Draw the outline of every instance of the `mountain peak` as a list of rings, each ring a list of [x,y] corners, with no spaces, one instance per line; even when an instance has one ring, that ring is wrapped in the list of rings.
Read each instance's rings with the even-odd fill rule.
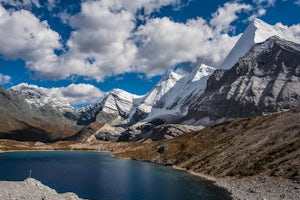
[[[249,24],[252,24],[257,27],[264,26],[271,26],[262,20],[258,18],[256,18]]]
[[[49,106],[62,112],[69,111],[74,109],[70,104],[61,98],[55,97],[47,92],[46,88],[40,87],[36,85],[32,85],[27,83],[21,83],[19,84],[14,86],[9,89],[9,91],[13,92],[17,92],[19,95],[23,96],[24,99],[28,104],[37,106],[38,107]]]
[[[255,18],[248,26],[245,31],[237,42],[224,61],[221,65],[221,68],[226,69],[230,69],[235,64],[236,64],[239,59],[240,58],[246,54],[254,45],[255,44],[263,42],[269,38],[273,36],[277,36],[283,39],[297,43],[300,43],[300,38],[297,38],[294,33],[281,24],[279,23],[278,23],[274,25],[273,26],[257,18]]]

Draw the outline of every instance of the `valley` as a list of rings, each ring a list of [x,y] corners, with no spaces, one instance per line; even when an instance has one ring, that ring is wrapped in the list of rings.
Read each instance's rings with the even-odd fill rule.
[[[172,166],[179,169],[185,170],[193,174],[215,181],[216,184],[227,189],[233,193],[234,199],[246,198],[251,199],[266,198],[279,199],[284,196],[288,199],[297,199],[300,193],[299,187],[300,175],[299,164],[300,160],[299,143],[299,138],[300,110],[291,110],[291,111],[271,115],[249,118],[235,120],[206,128],[200,131],[191,132],[175,138],[161,141],[129,142],[107,142],[103,141],[83,142],[62,141],[54,143],[30,142],[19,142],[11,140],[0,140],[0,149],[3,151],[46,151],[61,150],[84,151],[111,152],[114,157],[121,158],[126,158]]]
[[[114,89],[106,94],[100,101],[87,107],[76,108],[61,99],[53,98],[45,88],[23,83],[7,89],[0,87],[0,151],[52,151],[56,150],[110,152],[113,157],[137,160],[171,166],[214,181],[218,185],[230,191],[234,199],[285,199],[296,200],[300,195],[300,51],[300,41],[287,29],[272,26],[256,18],[247,28],[225,60],[222,68],[216,68],[203,64],[198,64],[189,73],[173,68],[145,95],[135,95],[119,89]]]

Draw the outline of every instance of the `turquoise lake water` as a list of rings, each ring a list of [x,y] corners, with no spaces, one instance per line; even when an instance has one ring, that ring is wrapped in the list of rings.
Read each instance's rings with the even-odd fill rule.
[[[231,199],[229,193],[223,189],[216,187],[210,182],[206,181],[182,171],[175,170],[169,167],[155,164],[123,159],[116,159],[111,157],[109,153],[85,152],[73,152],[61,151],[55,152],[13,152],[0,154],[0,180],[5,180],[18,181],[23,180],[29,176],[29,170],[32,170],[32,177],[51,187],[60,193],[67,192],[73,192],[82,198],[94,200],[193,200],[224,200]]]

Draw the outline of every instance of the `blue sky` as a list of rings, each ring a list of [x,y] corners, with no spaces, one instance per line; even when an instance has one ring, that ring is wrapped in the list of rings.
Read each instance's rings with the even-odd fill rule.
[[[201,62],[213,66],[218,67],[249,23],[256,17],[261,19],[270,24],[280,23],[291,29],[295,34],[300,35],[300,0],[263,0],[229,1],[218,0],[212,1],[194,0],[62,0],[0,0],[0,83],[7,88],[22,83],[32,84],[57,91],[57,95],[74,105],[93,103],[102,97],[104,93],[115,88],[120,88],[132,93],[142,95],[149,91],[157,82],[166,71],[181,63],[197,63]],[[67,93],[59,92],[67,90],[71,91]]]

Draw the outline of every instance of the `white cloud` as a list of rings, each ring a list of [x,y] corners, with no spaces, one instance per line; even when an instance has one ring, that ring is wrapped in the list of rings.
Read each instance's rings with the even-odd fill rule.
[[[218,66],[223,60],[240,36],[231,37],[227,34],[222,33],[228,29],[232,21],[234,21],[237,17],[235,13],[251,7],[244,5],[233,5],[231,10],[231,4],[226,4],[226,9],[220,8],[218,10],[213,16],[211,23],[213,26],[209,24],[203,19],[201,18],[190,20],[185,23],[177,23],[172,21],[168,18],[159,18],[151,19],[144,25],[139,27],[134,37],[139,47],[137,56],[135,62],[135,66],[138,66],[137,71],[144,72],[149,76],[163,73],[168,67],[173,66],[179,63],[188,61],[195,62],[199,60],[209,65]],[[219,22],[219,18],[228,12],[229,17],[225,21],[225,26],[221,26],[221,22]]]
[[[53,50],[61,48],[59,35],[50,28],[47,22],[42,22],[28,11],[23,10],[10,12],[1,7],[0,28],[0,38],[6,38],[0,40],[0,54],[7,58],[15,59],[20,58],[26,61],[27,68],[33,71],[38,78],[55,79],[61,79],[80,76],[101,81],[106,77],[127,72],[137,72],[146,73],[148,77],[164,73],[166,69],[182,62],[201,62],[218,67],[240,36],[231,36],[227,33],[234,29],[231,23],[238,19],[238,14],[247,12],[252,17],[263,16],[266,12],[265,5],[270,5],[276,1],[255,0],[256,7],[237,1],[226,3],[213,14],[209,22],[201,18],[191,19],[184,23],[177,23],[168,18],[151,18],[149,14],[167,5],[177,5],[182,1],[178,0],[105,0],[97,1],[89,0],[83,2],[80,13],[70,17],[67,13],[61,13],[73,30],[67,42],[65,51],[58,57]],[[147,16],[144,24],[137,27],[136,23],[137,17],[136,12],[143,7]],[[48,0],[51,9],[57,0]]]
[[[63,11],[55,14],[52,16],[58,17],[61,21],[61,22],[65,24],[69,24],[70,22],[71,15],[65,10]]]
[[[1,85],[5,84],[10,83],[11,79],[11,77],[7,75],[1,74],[0,72],[0,85]]]
[[[52,11],[55,6],[56,8],[56,6],[59,2],[61,0],[48,0],[47,5],[48,10],[51,11]]]
[[[250,9],[250,5],[234,3],[226,3],[217,10],[209,24],[202,18],[189,20],[185,23],[176,23],[167,18],[148,19],[145,25],[136,28],[136,17],[133,13],[143,7],[147,13],[158,9],[162,6],[179,3],[179,0],[165,0],[119,1],[103,0],[101,1],[87,1],[81,4],[81,12],[70,18],[70,24],[74,29],[66,44],[68,48],[62,55],[56,56],[52,50],[60,47],[58,34],[50,29],[47,22],[41,22],[27,11],[22,10],[14,12],[10,15],[3,9],[4,14],[7,14],[7,24],[12,24],[18,29],[12,33],[14,41],[0,41],[0,53],[9,58],[21,58],[26,60],[27,68],[33,71],[38,78],[59,79],[76,76],[82,76],[100,81],[104,80],[105,77],[129,72],[139,72],[146,73],[148,77],[164,73],[166,69],[181,62],[190,61],[194,62],[201,60],[207,64],[218,65],[224,58],[237,39],[221,32],[227,32],[232,21],[236,20],[237,13]],[[0,36],[11,33],[8,26],[0,26]],[[45,37],[32,37],[32,31],[25,32],[21,30],[35,30]],[[221,22],[221,18],[226,21]]]
[[[271,6],[275,5],[276,1],[277,0],[253,0],[254,3],[258,5],[262,4],[267,6]]]
[[[293,3],[295,4],[299,6],[300,6],[300,0],[297,0]]]
[[[68,52],[59,57],[59,59],[52,66],[52,70],[55,74],[59,74],[65,77],[75,74],[94,78],[99,81],[104,79],[104,77],[122,73],[130,71],[130,66],[134,59],[136,51],[136,47],[129,38],[131,37],[131,33],[135,26],[134,17],[130,12],[122,11],[115,13],[102,7],[99,2],[87,2],[82,5],[82,9],[80,13],[72,17],[70,23],[75,30],[71,34],[71,36],[67,42]],[[47,76],[48,71],[44,71],[43,65],[39,75]]]
[[[161,7],[171,5],[179,5],[181,2],[181,0],[116,0],[118,1],[112,0],[101,0],[99,2],[101,6],[101,7],[106,8],[113,11],[116,11],[124,9],[134,14],[138,10],[143,8],[146,15],[148,15],[154,11],[158,11]]]
[[[71,84],[67,87],[53,88],[46,89],[46,92],[51,96],[55,98],[59,98],[64,100],[72,105],[87,104],[92,104],[97,102],[101,99],[103,98],[104,93],[98,88],[93,85],[89,84],[84,84],[80,83],[82,84]]]
[[[252,6],[251,6],[247,4],[242,4],[235,2],[231,3],[225,3],[223,7],[219,7],[217,11],[213,14],[213,18],[211,19],[210,24],[215,28],[217,32],[223,32],[227,33],[231,28],[230,24],[238,18],[237,14],[242,12],[243,11],[248,11],[252,9]]]
[[[7,5],[14,6],[20,8],[30,8],[34,6],[39,8],[40,6],[39,0],[0,0],[0,4],[1,3],[5,5]]]
[[[57,33],[51,30],[47,22],[48,21],[41,21],[31,13],[26,10],[12,11],[8,11],[0,5],[0,54],[9,59],[21,59],[25,60],[28,69],[35,71],[42,67],[47,68],[47,63],[52,62],[57,60],[56,56],[53,49],[57,49],[61,48],[61,44],[59,42],[60,37]],[[46,69],[50,72],[51,68]]]
[[[256,18],[258,18],[264,16],[266,13],[267,12],[265,8],[264,8],[261,7],[257,9],[255,13],[248,17],[248,20],[251,21],[252,21]]]
[[[268,8],[275,5],[276,1],[277,0],[253,0],[253,3],[256,5],[253,11],[253,14],[248,17],[249,22],[250,21],[252,21],[256,18],[258,18],[264,16],[267,12],[267,8]],[[287,0],[282,0],[285,1]]]

